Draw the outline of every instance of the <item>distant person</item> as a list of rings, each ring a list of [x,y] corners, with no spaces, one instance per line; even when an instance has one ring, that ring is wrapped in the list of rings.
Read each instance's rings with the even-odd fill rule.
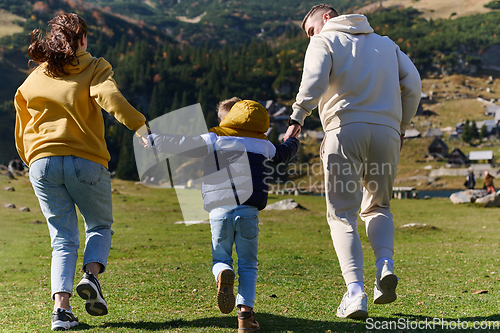
[[[467,189],[474,189],[476,182],[476,181],[474,173],[472,169],[470,169],[466,177],[466,182],[465,180],[464,187],[465,185]]]
[[[305,56],[302,80],[297,94],[285,139],[299,131],[306,117],[317,107],[325,134],[320,154],[324,166],[327,208],[327,219],[330,226],[334,247],[338,257],[347,290],[337,310],[337,316],[361,319],[367,317],[367,296],[364,291],[363,266],[363,252],[357,228],[358,212],[365,223],[368,238],[375,255],[376,271],[374,297],[374,304],[392,303],[396,298],[397,276],[393,273],[394,229],[393,216],[390,210],[390,200],[405,131],[419,104],[421,92],[421,82],[419,74],[413,63],[392,40],[374,33],[365,16],[356,14],[339,16],[335,9],[325,4],[313,6],[304,19],[302,25],[310,40]]]
[[[488,171],[485,171],[483,181],[484,179],[484,184],[483,188],[486,189],[488,195],[489,194],[495,193],[495,189],[493,180],[495,177],[491,175]]]
[[[83,278],[75,289],[81,297],[86,300],[86,311],[91,315],[98,316],[108,314],[107,304],[102,294],[98,275],[105,271],[111,244],[113,218],[110,174],[107,169],[110,158],[104,135],[104,124],[101,108],[115,116],[117,120],[134,131],[145,125],[145,117],[131,106],[119,91],[114,80],[111,65],[102,58],[96,58],[87,52],[87,25],[83,19],[75,14],[62,13],[47,23],[53,28],[45,39],[39,29],[33,31],[28,51],[29,58],[39,64],[18,89],[14,101],[17,113],[15,133],[16,145],[19,155],[29,167],[29,176],[43,213],[47,220],[53,250],[51,268],[51,286],[54,309],[52,320],[52,330],[65,330],[78,324],[78,320],[71,310],[69,299],[72,294],[79,245],[77,206],[85,222],[86,240],[83,262]]]
[[[24,171],[24,165],[22,161],[18,158],[15,158],[11,160],[8,165],[8,171],[12,173],[13,174],[17,171]]]
[[[156,133],[142,139],[145,147],[153,147],[152,142],[159,151],[193,157],[204,157],[204,173],[202,192],[204,209],[209,212],[212,237],[212,271],[217,284],[217,305],[222,313],[227,314],[231,312],[236,304],[233,289],[235,274],[233,270],[232,249],[235,243],[238,258],[238,267],[239,281],[236,302],[238,309],[238,329],[242,331],[255,331],[260,328],[253,311],[256,291],[259,211],[267,207],[268,187],[266,181],[267,161],[275,163],[286,163],[298,153],[299,141],[294,137],[289,138],[283,143],[276,146],[269,141],[265,134],[269,127],[269,117],[266,109],[258,103],[250,100],[244,100],[234,97],[219,104],[218,108],[219,126],[210,129],[209,133],[198,136],[186,136]],[[231,168],[231,178],[220,176],[221,171]],[[239,159],[244,152],[249,159]],[[248,199],[241,201],[244,193]]]

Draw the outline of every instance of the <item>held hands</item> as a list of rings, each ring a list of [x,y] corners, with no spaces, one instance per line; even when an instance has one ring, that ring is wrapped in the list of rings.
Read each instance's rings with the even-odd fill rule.
[[[140,144],[145,148],[149,148],[148,145],[148,138],[147,140],[148,135],[147,134],[145,135],[140,137],[139,140]]]
[[[152,133],[148,130],[148,132],[138,138],[139,142],[143,147],[148,149],[154,147],[154,144],[153,137]]]
[[[139,142],[143,147],[148,148],[149,148],[148,143],[148,138],[151,134],[151,132],[148,126],[144,125],[136,131],[135,135],[138,139]]]
[[[286,141],[288,138],[293,137],[297,138],[301,131],[301,125],[299,124],[291,124],[288,128],[283,139],[283,141]]]

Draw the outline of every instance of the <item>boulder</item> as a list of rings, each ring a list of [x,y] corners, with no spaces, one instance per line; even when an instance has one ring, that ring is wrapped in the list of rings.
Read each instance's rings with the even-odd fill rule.
[[[269,205],[264,209],[267,210],[287,210],[302,209],[306,210],[307,209],[296,202],[292,199],[286,199],[274,203]]]
[[[450,199],[454,204],[465,203],[475,202],[478,198],[484,197],[487,193],[486,190],[465,190],[459,192],[453,193],[450,197]]]
[[[479,204],[483,204],[487,207],[500,207],[500,191],[498,191],[498,192],[490,194],[480,198],[476,199],[476,201],[475,202]]]
[[[16,179],[13,174],[12,172],[8,171],[4,173],[1,175],[5,176],[10,179]]]

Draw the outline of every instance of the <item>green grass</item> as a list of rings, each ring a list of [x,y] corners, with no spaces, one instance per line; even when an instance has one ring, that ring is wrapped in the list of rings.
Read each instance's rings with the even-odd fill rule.
[[[215,303],[215,284],[211,271],[210,228],[207,224],[186,226],[172,223],[181,220],[180,209],[171,190],[151,189],[129,182],[114,180],[113,186],[119,193],[114,194],[115,233],[107,272],[100,277],[110,312],[106,317],[92,317],[84,311],[84,301],[77,296],[72,300],[72,306],[81,323],[73,331],[90,332],[235,332],[237,323],[235,310],[229,315],[220,314]],[[380,325],[385,321],[423,322],[438,318],[450,321],[500,321],[499,209],[481,208],[471,205],[454,205],[447,199],[394,200],[392,204],[396,228],[395,271],[399,278],[398,301],[384,306],[371,304],[375,271],[373,256],[361,221],[359,227],[365,255],[365,284],[369,299],[368,311],[371,319]],[[305,211],[262,211],[260,215],[259,270],[255,310],[263,332],[366,332],[369,327],[363,322],[335,318],[335,312],[345,290],[326,220],[324,198],[308,196],[292,197],[309,210]],[[0,175],[0,332],[49,332],[53,304],[50,298],[50,266],[51,248],[46,224],[38,224],[33,221],[45,221],[26,177],[11,181]],[[427,228],[405,229],[400,227],[408,223],[427,223]],[[17,207],[28,206],[32,212],[3,208],[6,203],[14,203]],[[3,191],[6,186],[14,186],[15,192]],[[477,290],[488,290],[487,294],[473,294]],[[271,196],[270,202],[286,198]],[[421,332],[440,331],[439,327]],[[76,284],[82,274],[77,270]]]

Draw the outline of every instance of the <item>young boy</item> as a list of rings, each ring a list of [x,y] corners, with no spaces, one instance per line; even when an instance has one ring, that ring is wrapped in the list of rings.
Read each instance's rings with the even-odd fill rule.
[[[217,304],[221,312],[227,314],[231,312],[236,304],[233,289],[235,275],[232,264],[232,248],[234,242],[238,258],[238,266],[239,282],[236,303],[238,310],[238,328],[243,331],[254,331],[260,328],[259,323],[255,321],[253,309],[255,300],[257,273],[258,232],[258,212],[267,206],[268,186],[265,181],[267,168],[264,163],[268,160],[274,163],[286,163],[298,153],[299,141],[294,137],[288,139],[283,143],[276,146],[269,141],[265,134],[269,127],[269,117],[266,109],[257,102],[234,97],[220,103],[218,107],[219,126],[210,129],[209,133],[191,137],[165,134],[151,134],[147,139],[143,137],[143,143],[151,147],[153,141],[156,150],[173,153],[184,151],[183,155],[195,157],[205,156],[202,192],[204,209],[209,212],[212,236],[213,274],[217,283]]]

